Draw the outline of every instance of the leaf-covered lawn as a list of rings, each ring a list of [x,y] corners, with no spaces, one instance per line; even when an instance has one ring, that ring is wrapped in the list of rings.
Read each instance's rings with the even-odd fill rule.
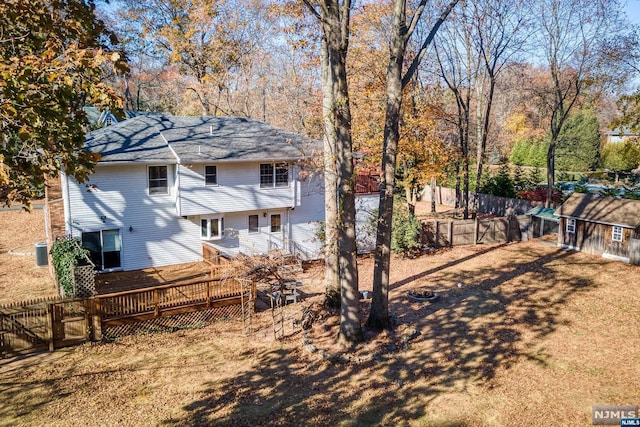
[[[191,425],[316,425],[323,426],[400,425],[451,426],[590,425],[592,404],[637,404],[640,391],[636,370],[640,363],[640,290],[636,284],[640,268],[532,242],[506,245],[457,248],[411,260],[393,259],[390,307],[398,325],[393,333],[369,334],[369,341],[353,351],[361,363],[330,363],[304,349],[300,330],[281,341],[274,341],[270,310],[258,312],[253,324],[258,330],[246,337],[239,322],[220,322],[202,329],[123,338],[113,343],[92,344],[0,363],[0,425],[95,425],[100,426]],[[333,341],[337,333],[337,318],[319,309],[322,296],[321,271],[318,266],[304,273],[304,302],[288,308],[287,317],[297,315],[302,307],[313,303],[318,317],[310,334],[313,345],[331,354],[339,353]],[[431,287],[441,295],[437,303],[411,303],[405,293],[416,286]],[[361,289],[371,289],[372,259],[360,259]]]

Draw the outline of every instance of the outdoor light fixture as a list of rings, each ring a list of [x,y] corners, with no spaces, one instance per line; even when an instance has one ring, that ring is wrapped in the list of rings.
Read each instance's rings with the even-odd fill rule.
[[[265,217],[266,219],[267,215],[267,212],[265,212],[267,211],[263,212],[263,217]]]
[[[133,232],[133,228],[131,225],[129,228],[129,232],[132,233]]]

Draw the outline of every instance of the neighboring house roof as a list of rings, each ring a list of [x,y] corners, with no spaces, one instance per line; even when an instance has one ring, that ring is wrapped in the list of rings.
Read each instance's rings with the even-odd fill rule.
[[[604,131],[604,134],[610,136],[618,136],[622,137],[639,136],[640,134],[639,132],[632,130],[631,126],[625,126],[627,127],[613,129]]]
[[[640,201],[627,199],[618,199],[610,197],[602,197],[589,194],[573,193],[555,212],[556,216],[572,218],[581,220],[625,227],[630,228],[637,228],[640,224]]]
[[[160,162],[198,163],[232,161],[291,160],[315,155],[314,150],[321,150],[321,143],[297,134],[278,129],[264,123],[249,119],[234,117],[181,117],[159,114],[150,114],[132,118],[103,129],[92,132],[87,136],[86,147],[91,151],[101,154],[101,162],[143,162],[147,163]]]

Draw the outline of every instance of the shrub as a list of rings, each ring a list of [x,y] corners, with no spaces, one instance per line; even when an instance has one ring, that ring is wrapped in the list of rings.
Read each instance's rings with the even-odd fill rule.
[[[89,251],[80,247],[79,241],[71,236],[61,238],[57,238],[53,244],[50,252],[57,280],[59,287],[63,289],[65,296],[71,296],[74,292],[74,278],[73,271],[77,265],[88,265],[89,255]]]
[[[394,212],[391,245],[391,250],[395,253],[407,254],[421,247],[420,236],[422,224],[414,215],[410,213],[403,200],[397,198],[394,202]]]

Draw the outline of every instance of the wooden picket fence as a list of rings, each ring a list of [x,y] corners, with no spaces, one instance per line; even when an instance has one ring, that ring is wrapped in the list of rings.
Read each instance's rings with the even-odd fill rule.
[[[222,280],[200,280],[187,283],[164,285],[79,299],[62,299],[58,298],[28,301],[0,306],[0,357],[45,350],[52,350],[89,341],[96,341],[119,334],[135,332],[136,328],[124,327],[133,325],[150,329],[149,325],[179,327],[195,323],[200,324],[221,317],[237,317],[248,318],[250,314],[245,312],[249,306],[252,311],[256,293],[256,284],[244,279],[226,279]]]

